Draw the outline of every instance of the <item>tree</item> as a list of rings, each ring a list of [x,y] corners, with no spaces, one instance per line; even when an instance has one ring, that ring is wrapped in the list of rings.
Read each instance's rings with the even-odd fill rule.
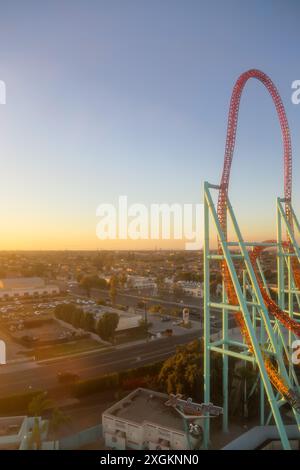
[[[75,308],[74,309],[72,313],[71,322],[72,324],[75,328],[79,328],[81,325],[81,320],[84,315],[84,312],[81,310],[83,309]]]
[[[39,418],[42,414],[44,410],[52,406],[52,400],[47,398],[47,393],[44,392],[37,395],[32,399],[28,406],[28,412],[29,416],[34,416],[34,423],[29,443],[29,447],[35,446],[36,449],[40,449],[42,444],[42,439],[41,434],[44,432],[45,428],[41,428]]]
[[[70,417],[63,413],[59,408],[55,407],[53,410],[50,422],[49,429],[53,434],[54,440],[54,450],[56,449],[56,445],[58,432],[60,428],[64,425],[69,423],[71,419],[70,418]]]
[[[28,406],[28,412],[30,416],[36,416],[34,417],[40,416],[44,410],[52,406],[53,401],[49,399],[46,392],[43,392],[33,397],[31,401]]]
[[[106,280],[102,278],[100,278],[96,275],[92,275],[94,276],[85,276],[81,279],[80,284],[81,287],[86,290],[87,295],[90,295],[90,292],[92,288],[99,289],[107,289],[108,285]]]
[[[201,365],[201,345],[200,341],[196,340],[186,346],[177,347],[175,355],[166,360],[159,374],[158,380],[164,391],[175,394],[179,393],[196,399],[202,399],[201,395],[203,387],[203,371]]]
[[[165,361],[160,371],[158,378],[158,382],[162,390],[167,393],[179,393],[187,397],[191,397],[198,401],[203,401],[203,343],[199,340],[195,340],[187,345],[177,347],[176,353]],[[219,386],[222,384],[222,362],[221,355],[212,352],[211,357],[211,384],[212,392],[211,399],[216,404],[222,404],[222,387]],[[231,374],[228,381],[230,381]]]
[[[54,313],[57,318],[67,322],[70,323],[76,327],[81,327],[82,315],[83,317],[84,313],[82,309],[73,304],[60,304],[55,307]]]
[[[95,319],[93,315],[94,314],[90,314],[86,313],[85,316],[85,330],[89,331],[90,332],[94,332],[95,328]]]
[[[87,330],[87,325],[88,317],[93,315],[89,314],[91,313],[86,312],[82,312],[82,313],[79,319],[79,327],[84,330]]]
[[[202,273],[201,275],[195,272],[180,272],[176,277],[176,281],[182,280],[183,281],[201,282],[203,281],[203,277]]]
[[[178,308],[174,307],[176,308],[172,308],[170,311],[170,314],[175,317],[179,317],[182,316],[182,309]]]
[[[97,325],[97,332],[98,334],[102,339],[107,341],[113,338],[117,327],[119,322],[119,315],[115,313],[111,312],[105,312],[101,317],[98,322]]]
[[[154,304],[149,307],[149,312],[152,313],[159,313],[159,315],[162,311],[162,306],[158,304]]]

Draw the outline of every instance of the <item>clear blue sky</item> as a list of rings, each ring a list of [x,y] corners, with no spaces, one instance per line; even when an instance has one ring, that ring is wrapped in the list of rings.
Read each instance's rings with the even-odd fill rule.
[[[11,0],[0,4],[0,79],[7,83],[7,105],[0,107],[0,192],[1,242],[3,248],[101,248],[101,243],[95,237],[96,207],[102,202],[115,202],[120,194],[127,194],[130,202],[197,202],[202,200],[202,185],[204,180],[218,183],[222,169],[228,107],[232,87],[238,75],[249,68],[259,68],[269,74],[279,89],[286,108],[292,134],[294,154],[294,205],[300,212],[300,107],[291,103],[291,82],[300,78],[300,5],[298,1],[269,0],[259,1],[224,0],[214,1],[188,0],[31,0],[23,1]],[[243,226],[252,233],[264,226],[264,235],[272,236],[275,197],[283,193],[281,137],[274,107],[261,83],[252,82],[247,85],[241,104],[240,121],[231,182],[231,198]]]

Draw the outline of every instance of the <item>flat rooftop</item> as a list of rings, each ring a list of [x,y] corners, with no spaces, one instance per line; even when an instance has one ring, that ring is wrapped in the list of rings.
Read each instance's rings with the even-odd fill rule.
[[[35,288],[40,288],[45,286],[45,283],[43,279],[38,277],[20,277],[16,278],[4,278],[0,279],[0,288],[5,290],[14,289]]]
[[[6,417],[0,418],[0,438],[3,436],[17,435],[19,432],[25,418],[24,416],[18,416],[16,417]]]
[[[168,395],[145,389],[139,388],[120,401],[115,404],[103,413],[107,416],[110,415],[136,424],[151,423],[164,428],[169,428],[175,431],[184,432],[184,423],[182,418],[179,414],[173,407],[164,405],[170,399]]]

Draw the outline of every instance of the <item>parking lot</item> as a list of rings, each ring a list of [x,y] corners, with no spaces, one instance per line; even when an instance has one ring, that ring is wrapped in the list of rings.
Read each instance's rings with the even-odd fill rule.
[[[56,306],[62,303],[69,303],[77,300],[68,297],[46,299],[34,299],[14,300],[0,304],[0,313],[1,323],[0,338],[5,341],[7,350],[7,361],[12,361],[19,360],[23,358],[34,358],[38,359],[62,355],[80,351],[99,348],[99,343],[93,339],[90,339],[88,333],[76,329],[70,325],[56,319],[54,315],[54,310]],[[91,306],[91,302],[84,301],[84,305],[81,301],[77,305],[81,307],[89,305]]]

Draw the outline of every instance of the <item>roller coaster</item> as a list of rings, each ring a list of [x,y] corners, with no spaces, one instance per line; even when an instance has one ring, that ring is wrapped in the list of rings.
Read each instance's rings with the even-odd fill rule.
[[[269,425],[274,419],[283,448],[291,449],[285,426],[286,413],[288,406],[300,432],[300,392],[297,370],[291,362],[292,341],[300,337],[300,313],[295,311],[295,306],[300,311],[300,251],[297,241],[300,231],[300,226],[292,206],[292,149],[289,127],[284,107],[278,91],[271,79],[260,70],[251,69],[241,75],[236,82],[231,97],[228,119],[224,164],[220,185],[204,183],[204,228],[205,232],[203,253],[204,271],[204,402],[210,403],[211,352],[222,354],[223,374],[223,431],[228,432],[229,399],[228,394],[228,363],[229,357],[252,363],[257,377],[250,394],[259,386],[260,402],[260,425]],[[247,81],[252,78],[259,80],[267,89],[274,103],[280,123],[283,143],[284,177],[284,198],[277,198],[276,213],[277,217],[277,239],[260,242],[248,242],[244,240],[228,196],[231,165],[235,146],[239,109],[242,94]],[[277,258],[277,279],[276,302],[272,299],[271,291],[264,274],[260,259],[264,249],[275,249]],[[210,273],[213,268],[212,263],[219,264],[222,275],[223,292],[221,301],[212,301],[210,291]],[[220,335],[212,335],[211,328],[212,309],[219,311],[222,318],[222,331]],[[204,447],[208,449],[210,440],[210,423],[207,419],[204,424]],[[212,235],[211,226],[212,222],[218,238],[218,250],[213,250],[210,246]],[[235,329],[229,329],[229,316],[234,317],[239,333],[237,341]],[[234,241],[228,241],[228,221],[231,225]]]

